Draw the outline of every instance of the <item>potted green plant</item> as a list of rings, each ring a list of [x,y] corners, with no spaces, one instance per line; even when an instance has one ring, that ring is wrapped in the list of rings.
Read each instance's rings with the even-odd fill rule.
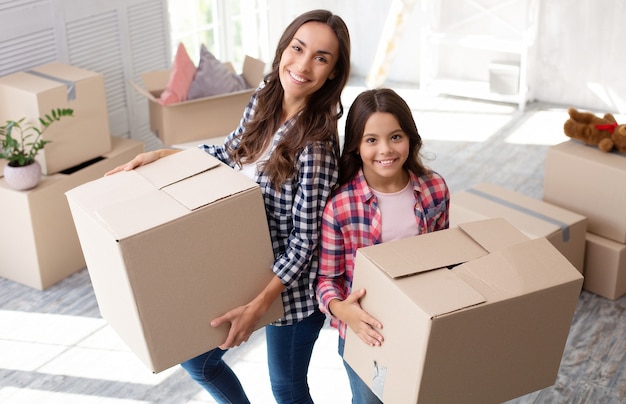
[[[42,135],[54,122],[59,121],[62,117],[73,116],[73,109],[56,108],[44,116],[39,118],[38,122],[41,126],[28,122],[25,117],[18,120],[8,120],[4,126],[0,126],[0,158],[6,159],[7,163],[4,168],[4,175],[6,183],[11,187],[18,190],[25,190],[34,188],[39,182],[41,177],[41,167],[35,159],[39,151],[43,149],[50,141],[44,140]]]

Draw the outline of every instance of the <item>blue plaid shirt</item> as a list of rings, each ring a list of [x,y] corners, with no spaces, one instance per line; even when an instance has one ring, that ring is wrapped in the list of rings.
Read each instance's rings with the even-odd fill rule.
[[[318,251],[321,217],[325,204],[338,179],[338,163],[332,142],[308,143],[296,157],[295,175],[281,186],[279,192],[273,188],[266,173],[257,171],[255,181],[260,185],[264,199],[266,212],[275,259],[272,270],[287,288],[281,294],[286,317],[276,321],[274,325],[290,325],[309,316],[317,306],[315,295],[314,284],[318,268]],[[243,117],[237,129],[227,136],[223,145],[200,145],[199,147],[234,168],[236,164],[226,152],[225,145],[231,143],[236,148],[239,140],[234,137],[244,132],[244,124],[253,117],[257,104],[257,94],[255,91],[244,111]],[[288,136],[289,130],[295,124],[296,116],[283,124],[275,133],[270,150],[270,154],[283,136]]]

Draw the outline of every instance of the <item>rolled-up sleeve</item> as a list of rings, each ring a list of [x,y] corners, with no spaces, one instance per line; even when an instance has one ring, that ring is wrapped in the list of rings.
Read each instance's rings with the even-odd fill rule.
[[[332,199],[326,206],[322,217],[320,251],[320,262],[316,288],[316,292],[320,307],[323,312],[332,315],[329,309],[330,302],[334,299],[339,299],[344,300],[346,297],[345,261],[344,256],[345,252],[344,239],[340,226],[337,220],[337,213]]]

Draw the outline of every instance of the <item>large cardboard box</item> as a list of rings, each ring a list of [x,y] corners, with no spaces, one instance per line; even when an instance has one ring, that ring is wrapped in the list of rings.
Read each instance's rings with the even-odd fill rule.
[[[583,289],[611,300],[615,300],[626,294],[626,245],[605,238],[591,233],[587,233],[586,255],[585,266],[585,277],[583,285]]]
[[[450,210],[450,223],[452,227],[461,223],[499,217],[504,218],[520,230],[531,239],[546,237],[582,274],[584,269],[586,222],[586,217],[562,208],[489,183],[480,183],[463,191],[454,193],[451,197]]]
[[[581,274],[544,238],[530,240],[504,219],[489,219],[482,221],[462,223],[458,227],[359,249],[356,255],[353,289],[365,288],[368,292],[361,302],[364,309],[382,322],[385,341],[380,347],[368,347],[352,331],[348,330],[344,358],[385,403],[493,403],[505,401],[551,385],[555,382],[583,279]]]
[[[109,170],[130,160],[143,150],[143,143],[133,140],[111,137],[112,150],[90,164],[80,165],[66,172],[43,177],[38,187],[28,191],[17,191],[12,189],[0,177],[0,209],[2,213],[2,228],[4,233],[0,247],[0,276],[39,290],[46,289],[68,276],[86,267],[85,261],[67,201],[65,192],[79,185],[103,176]]]
[[[548,147],[545,164],[543,200],[587,217],[587,231],[623,244],[626,243],[626,186],[626,156],[616,153],[606,153],[599,151],[596,147],[588,146],[574,140],[570,140]]]
[[[103,155],[111,151],[111,140],[104,82],[104,78],[102,74],[58,62],[54,62],[25,71],[15,73],[0,78],[0,122],[24,118],[38,125],[38,118],[50,113],[52,109],[63,108],[70,108],[74,110],[74,117],[64,118],[47,129],[42,138],[51,141],[38,155],[37,160],[41,163],[43,173],[49,175],[59,172]]]
[[[250,89],[209,97],[192,100],[165,106],[159,103],[159,97],[166,87],[170,76],[170,70],[163,70],[148,72],[141,74],[144,87],[136,83],[132,83],[136,90],[148,99],[151,131],[155,133],[164,145],[169,146],[173,144],[214,137],[225,136],[236,129],[242,118],[244,110],[251,96],[263,78],[265,63],[259,60],[246,55],[244,62],[242,74]]]
[[[210,321],[231,309],[251,301],[274,276],[271,269],[274,259],[261,191],[259,185],[198,148],[182,151],[131,171],[114,174],[83,185],[66,193],[83,250],[101,314],[129,347],[152,371],[159,372],[205,352],[224,342],[229,328],[226,324],[218,328],[210,327]],[[259,327],[284,316],[280,296],[258,323]]]

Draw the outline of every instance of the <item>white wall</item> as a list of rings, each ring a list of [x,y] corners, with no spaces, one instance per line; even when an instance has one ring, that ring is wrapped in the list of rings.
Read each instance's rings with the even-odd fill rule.
[[[104,74],[111,135],[130,137],[145,141],[148,148],[154,148],[160,144],[148,127],[148,109],[146,100],[130,87],[129,81],[139,82],[141,72],[167,68],[170,62],[166,0],[32,0],[30,1],[10,1],[0,7],[0,76],[27,69],[48,63],[58,61]]]
[[[537,56],[534,82],[536,89],[536,98],[543,101],[589,108],[601,111],[622,113],[626,113],[626,79],[622,77],[623,69],[626,64],[626,30],[623,25],[626,18],[626,1],[619,0],[544,0],[541,6]]]
[[[318,8],[327,9],[342,17],[350,31],[352,51],[351,57],[352,65],[352,74],[363,77],[367,76],[375,57],[379,39],[382,35],[387,15],[392,4],[392,0],[325,0],[307,1],[269,0],[272,31],[270,37],[271,46],[275,46],[285,27],[297,16],[306,11]],[[414,7],[415,11],[408,18],[404,37],[400,42],[400,50],[402,54],[392,66],[390,72],[390,79],[417,83],[419,79],[419,6],[419,0]]]
[[[622,26],[626,16],[626,0],[540,0],[536,42],[530,62],[529,83],[534,99],[550,103],[606,112],[626,113],[626,80],[621,77],[622,66],[626,66],[626,30]],[[283,29],[296,15],[313,8],[326,8],[341,16],[349,27],[352,41],[352,74],[364,77],[369,73],[392,0],[328,0],[308,1],[270,0],[270,15],[272,30],[270,34],[271,46],[275,45]],[[389,71],[388,80],[396,82],[419,83],[420,55],[421,2],[435,0],[418,0],[411,15],[407,17],[408,23]]]
[[[146,141],[148,149],[157,148],[161,143],[149,132],[146,102],[127,84],[129,80],[139,81],[141,72],[169,66],[169,48],[166,0],[31,0],[27,2],[8,1],[0,10],[0,76],[57,60],[104,73],[112,134],[127,136]],[[540,0],[537,41],[529,79],[534,98],[541,101],[603,112],[626,113],[626,80],[621,77],[622,67],[626,65],[626,31],[621,25],[626,16],[626,0]],[[269,0],[270,49],[272,56],[279,37],[287,24],[300,13],[315,8],[326,8],[343,17],[349,29],[352,41],[352,73],[363,78],[369,74],[392,0]],[[417,0],[412,14],[408,16],[404,32],[389,71],[388,80],[419,84],[421,55],[420,40],[422,2],[436,0]],[[448,5],[460,0],[445,0]]]

